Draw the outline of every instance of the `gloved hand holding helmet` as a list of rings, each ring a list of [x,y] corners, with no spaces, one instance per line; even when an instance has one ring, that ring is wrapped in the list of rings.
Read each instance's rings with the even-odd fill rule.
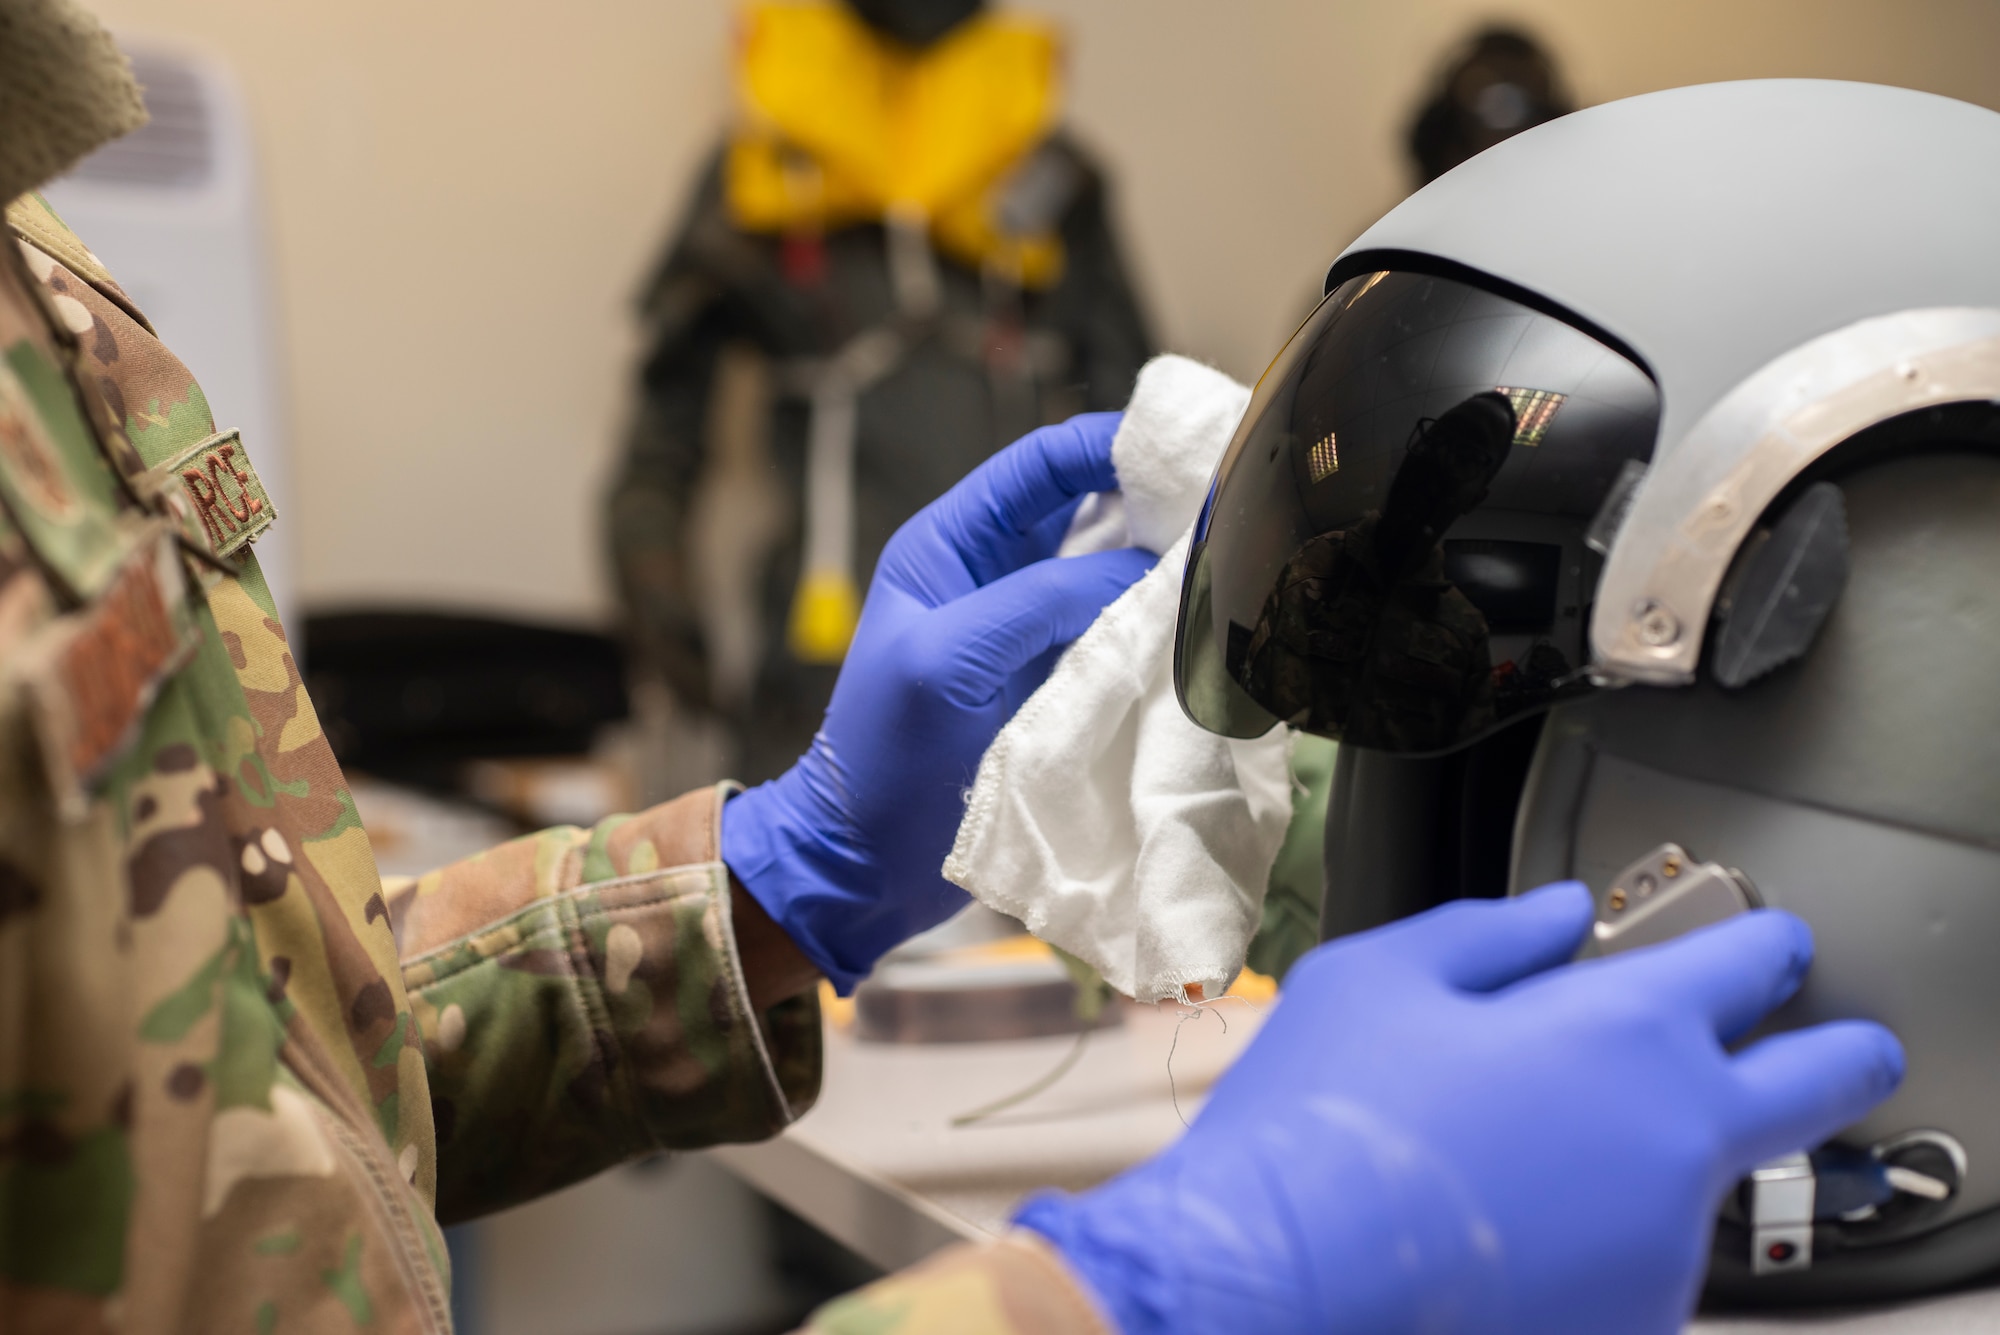
[[[1811,936],[1796,917],[1753,913],[1653,949],[1566,967],[1593,920],[1589,892],[1572,882],[1503,903],[1462,903],[1320,948],[1295,966],[1274,1016],[1214,1092],[1190,1131],[1163,1155],[1088,1195],[1034,1199],[1016,1221],[1051,1238],[1128,1335],[1246,1329],[1266,1334],[1419,1331],[1448,1335],[1671,1335],[1681,1329],[1703,1274],[1708,1228],[1724,1192],[1758,1162],[1820,1142],[1892,1091],[1903,1069],[1897,1041],[1879,1026],[1855,1021],[1767,1038],[1732,1055],[1729,1045],[1796,989],[1811,959]]]
[[[1116,488],[1109,452],[1119,415],[1106,412],[1039,430],[998,454],[898,531],[880,558],[859,625],[820,732],[808,754],[789,772],[728,802],[722,818],[722,859],[801,949],[844,993],[890,949],[969,902],[940,874],[981,757],[1002,724],[1046,676],[1055,654],[1154,562],[1151,553],[1129,548],[1054,561],[1052,557],[1083,494]]]
[[[1276,1017],[1179,1146],[1095,1194],[1033,1203],[1021,1222],[1048,1235],[1128,1331],[1224,1327],[1254,1314],[1260,1329],[1391,1328],[1407,1315],[1490,1314],[1504,1301],[1525,1331],[1594,1330],[1612,1312],[1632,1331],[1679,1318],[1699,1277],[1703,1229],[1727,1185],[1759,1160],[1813,1143],[1887,1093],[1901,1070],[1895,1040],[1871,1025],[1834,1026],[1730,1055],[1723,1048],[1798,985],[1811,950],[1804,928],[1783,914],[1756,915],[1644,956],[1542,974],[1573,955],[1590,922],[1589,898],[1573,885],[1512,905],[1464,905],[1324,949],[1296,970]],[[1113,485],[1107,452],[1117,419],[1099,415],[1037,433],[1000,455],[908,525],[886,551],[821,738],[791,773],[733,800],[723,815],[723,859],[809,956],[839,982],[853,981],[884,951],[962,902],[937,876],[966,784],[997,728],[1045,673],[1052,654],[1151,562],[1136,550],[1049,561],[1081,494]],[[1438,434],[1424,512],[1470,504],[1507,451],[1505,402],[1483,403]],[[1480,460],[1469,471],[1451,466],[1453,441]]]

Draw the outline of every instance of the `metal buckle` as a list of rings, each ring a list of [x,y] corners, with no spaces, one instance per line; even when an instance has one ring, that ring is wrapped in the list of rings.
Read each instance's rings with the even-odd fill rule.
[[[1758,1276],[1811,1269],[1813,1254],[1813,1223],[1818,1182],[1809,1157],[1802,1152],[1768,1162],[1751,1173],[1751,1199],[1752,1273]]]

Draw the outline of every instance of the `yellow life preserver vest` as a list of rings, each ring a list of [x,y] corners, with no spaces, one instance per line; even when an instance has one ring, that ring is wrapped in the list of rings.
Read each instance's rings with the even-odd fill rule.
[[[741,110],[724,165],[728,212],[739,227],[756,233],[819,232],[862,222],[921,219],[938,251],[973,267],[993,269],[1024,287],[1045,288],[1061,276],[1061,240],[1051,231],[1018,236],[1005,230],[995,215],[995,199],[1010,172],[1046,137],[1058,119],[1061,97],[1061,39],[1047,22],[1011,13],[980,13],[929,48],[914,51],[880,35],[837,0],[755,0],[740,13],[736,73]]]

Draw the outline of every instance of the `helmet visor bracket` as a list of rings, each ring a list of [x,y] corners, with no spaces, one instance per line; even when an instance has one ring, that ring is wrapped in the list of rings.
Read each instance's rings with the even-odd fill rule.
[[[1935,308],[1870,318],[1814,339],[1773,360],[1716,402],[1664,455],[1637,492],[1605,564],[1589,634],[1595,673],[1607,683],[1676,686],[1693,682],[1725,578],[1772,503],[1824,457],[1860,433],[1917,409],[2000,399],[2000,310]]]

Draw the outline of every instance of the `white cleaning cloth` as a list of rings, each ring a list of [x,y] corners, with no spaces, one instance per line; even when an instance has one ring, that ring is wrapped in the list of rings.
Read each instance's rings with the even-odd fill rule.
[[[984,756],[944,875],[989,905],[1021,920],[1033,934],[1094,966],[1113,987],[1143,1002],[1185,996],[1190,985],[1217,997],[1241,969],[1291,811],[1288,732],[1281,727],[1252,742],[1205,733],[1182,714],[1172,684],[1173,640],[1188,539],[1214,466],[1248,404],[1251,391],[1221,373],[1186,358],[1162,355],[1143,368],[1111,452],[1122,492],[1088,498],[1071,527],[1063,555],[1133,544],[1164,553],[1157,566],[1111,605],[1061,657],[1049,678],[1006,725]]]

